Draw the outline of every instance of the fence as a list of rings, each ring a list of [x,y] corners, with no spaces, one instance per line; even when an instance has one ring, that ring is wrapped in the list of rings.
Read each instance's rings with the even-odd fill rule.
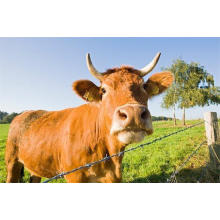
[[[219,137],[219,132],[217,114],[216,112],[208,112],[204,114],[204,122],[200,122],[188,127],[179,130],[158,138],[146,143],[138,145],[138,146],[130,148],[121,152],[108,156],[105,157],[99,160],[89,163],[66,172],[63,172],[43,182],[43,183],[47,183],[60,178],[64,178],[64,176],[72,173],[82,169],[89,168],[99,163],[109,160],[114,157],[119,157],[125,153],[136,150],[136,149],[145,147],[146,146],[154,143],[163,139],[192,128],[201,124],[205,123],[206,134],[207,140],[203,140],[199,146],[195,148],[195,149],[179,167],[179,168],[175,170],[167,181],[168,183],[177,182],[176,177],[176,176],[187,163],[198,151],[205,143],[207,143],[209,148],[210,162],[210,163],[206,165],[206,171],[213,174],[217,175],[219,181],[220,179],[220,158],[220,145],[218,145]],[[202,176],[202,174],[200,178],[198,181],[199,183]]]

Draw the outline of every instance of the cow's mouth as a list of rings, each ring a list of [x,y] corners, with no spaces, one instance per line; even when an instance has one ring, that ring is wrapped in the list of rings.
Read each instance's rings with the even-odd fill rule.
[[[117,132],[117,137],[120,142],[124,144],[129,144],[139,142],[144,139],[145,136],[150,134],[154,131],[151,131],[143,129],[134,129],[128,128],[130,129],[124,129]]]

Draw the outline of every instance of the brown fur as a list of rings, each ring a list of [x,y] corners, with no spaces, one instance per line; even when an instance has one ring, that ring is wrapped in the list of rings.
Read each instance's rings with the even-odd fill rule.
[[[109,135],[114,110],[119,106],[129,103],[136,103],[146,105],[149,98],[162,92],[171,85],[173,79],[172,74],[167,72],[153,75],[145,84],[146,93],[142,86],[144,82],[142,78],[138,75],[138,71],[130,67],[122,67],[109,70],[104,74],[104,78],[101,83],[101,87],[98,87],[93,83],[87,80],[82,80],[76,81],[73,85],[73,90],[82,98],[90,103],[82,105],[76,108],[71,108],[60,111],[46,112],[48,111],[28,111],[16,117],[11,124],[7,144],[5,157],[7,169],[7,182],[19,182],[21,177],[21,171],[23,166],[29,170],[32,176],[30,182],[40,182],[41,177],[51,178],[61,172],[70,170],[90,162],[98,160],[106,156],[122,151],[125,147],[118,141],[116,137]],[[121,182],[121,167],[122,157],[120,157],[98,164],[93,167],[81,170],[65,176],[67,182]],[[108,85],[108,90],[104,99],[101,88]]]
[[[129,73],[127,72],[132,73],[138,75],[140,75],[140,71],[133,68],[133,67],[125,65],[120,66],[122,67],[117,67],[109,69],[105,72],[102,74],[105,76],[107,76],[111,74],[116,72],[120,72],[121,74],[125,73]]]

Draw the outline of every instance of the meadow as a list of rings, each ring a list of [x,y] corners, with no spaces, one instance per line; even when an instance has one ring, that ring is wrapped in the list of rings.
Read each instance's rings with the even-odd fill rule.
[[[123,169],[123,182],[127,183],[130,182],[134,183],[139,182],[147,183],[151,182],[155,183],[166,182],[175,169],[179,167],[182,163],[195,149],[205,139],[205,129],[203,124],[202,124],[195,127],[164,139],[155,143],[125,154],[122,165]],[[199,150],[183,168],[177,176],[176,175],[177,182],[197,182],[199,178],[200,178],[206,164],[209,160],[208,150],[207,145],[203,145]],[[154,131],[153,135],[145,138],[141,143],[148,142],[156,138],[178,130],[183,128],[180,121],[177,121],[177,125],[175,128],[172,121],[153,121]],[[9,128],[9,124],[0,124],[0,182],[3,183],[6,179],[6,171],[4,159],[5,147]],[[200,122],[197,120],[186,121],[187,126]],[[26,170],[25,173],[24,182],[28,182],[30,175]],[[61,179],[52,182],[65,182],[65,180]],[[137,144],[128,146],[128,148],[137,145]],[[203,180],[204,182],[208,182],[208,180]]]

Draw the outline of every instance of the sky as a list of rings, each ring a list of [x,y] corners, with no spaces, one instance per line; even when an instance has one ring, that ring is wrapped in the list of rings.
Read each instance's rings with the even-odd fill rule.
[[[10,112],[21,112],[25,110],[35,110],[39,109],[50,110],[59,110],[71,107],[76,107],[84,103],[72,90],[72,82],[81,79],[88,79],[99,85],[99,83],[89,72],[86,65],[86,53],[90,52],[94,66],[101,72],[109,68],[123,65],[124,64],[130,65],[138,69],[143,67],[150,62],[157,52],[161,52],[161,56],[159,61],[153,72],[145,77],[145,80],[154,73],[162,71],[162,67],[170,66],[175,59],[180,58],[188,62],[194,61],[203,65],[208,72],[214,75],[215,85],[220,86],[220,38],[138,38],[128,38],[121,38],[0,38],[0,110]],[[152,115],[172,117],[172,109],[168,110],[161,108],[163,93],[149,101],[149,109]],[[186,110],[186,119],[192,119],[203,118],[203,113],[207,111],[214,111],[218,113],[218,117],[220,117],[220,106],[212,105],[207,107],[195,107]],[[177,118],[181,118],[182,110],[177,110]]]

